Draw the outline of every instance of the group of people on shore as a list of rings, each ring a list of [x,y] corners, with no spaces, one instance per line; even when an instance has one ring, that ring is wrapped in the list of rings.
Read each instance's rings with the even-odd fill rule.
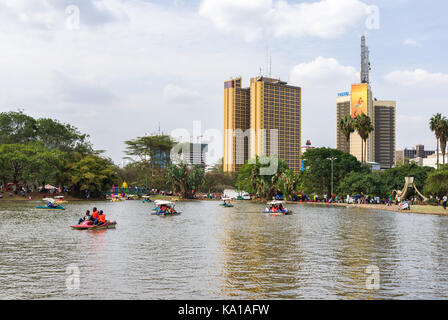
[[[93,214],[90,214],[90,210],[87,210],[85,215],[84,217],[79,219],[78,224],[78,225],[85,221],[92,221],[92,224],[95,225],[102,225],[106,223],[106,216],[102,210],[98,211],[96,207],[94,207],[92,213]]]

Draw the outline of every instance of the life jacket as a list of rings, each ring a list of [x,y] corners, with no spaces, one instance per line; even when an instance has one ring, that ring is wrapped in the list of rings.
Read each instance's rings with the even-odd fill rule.
[[[106,215],[104,214],[98,216],[98,221],[104,223],[106,222]]]
[[[92,217],[96,220],[98,217],[99,212],[98,211],[94,211],[92,214]]]

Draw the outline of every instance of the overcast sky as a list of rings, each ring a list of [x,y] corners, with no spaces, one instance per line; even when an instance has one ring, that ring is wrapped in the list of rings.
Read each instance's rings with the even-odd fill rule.
[[[173,1],[115,0],[0,0],[0,112],[22,109],[34,117],[52,117],[72,124],[90,135],[95,148],[108,150],[106,154],[118,164],[124,155],[124,141],[158,131],[159,122],[162,131],[179,137],[180,128],[188,129],[193,136],[193,121],[201,121],[202,134],[218,137],[211,160],[216,160],[222,156],[222,141],[215,132],[223,130],[223,82],[231,77],[243,76],[243,85],[249,86],[249,78],[258,75],[261,67],[265,72],[267,46],[272,57],[272,76],[302,87],[303,97],[302,144],[309,138],[314,146],[336,147],[335,101],[338,92],[349,91],[351,83],[359,82],[360,60],[360,36],[366,34],[371,53],[371,86],[376,99],[397,100],[397,149],[423,144],[429,149],[435,148],[435,140],[428,128],[429,117],[438,112],[448,115],[448,67],[445,59],[448,51],[448,20],[446,16],[448,5],[446,1],[382,0],[377,1],[343,0],[304,1],[282,0],[177,0]]]

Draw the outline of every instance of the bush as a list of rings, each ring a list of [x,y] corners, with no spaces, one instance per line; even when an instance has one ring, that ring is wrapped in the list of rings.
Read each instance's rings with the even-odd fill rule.
[[[432,198],[429,199],[424,203],[428,205],[437,206],[439,204],[437,200],[438,199]]]

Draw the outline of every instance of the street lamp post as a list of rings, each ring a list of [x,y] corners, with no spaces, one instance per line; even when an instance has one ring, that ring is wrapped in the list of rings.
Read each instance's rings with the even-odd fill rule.
[[[326,159],[331,161],[331,199],[333,196],[333,181],[334,177],[333,179],[334,173],[333,174],[334,170],[334,161],[338,159],[334,157],[330,157],[332,158],[328,158]]]

